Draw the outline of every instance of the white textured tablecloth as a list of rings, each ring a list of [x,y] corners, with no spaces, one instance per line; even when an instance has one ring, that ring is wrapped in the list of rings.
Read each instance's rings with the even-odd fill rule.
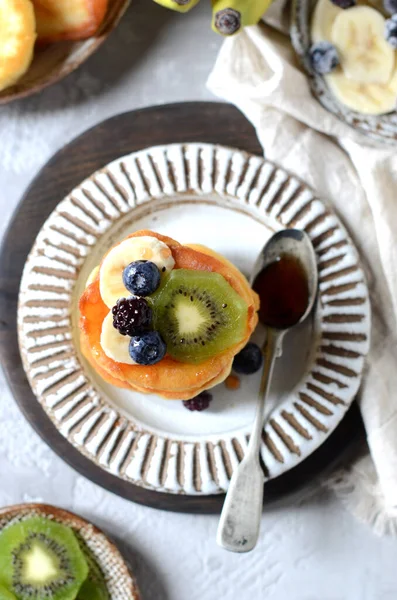
[[[307,77],[299,67],[287,31],[283,33],[282,14],[272,18],[272,23],[279,25],[279,30],[264,24],[247,28],[224,42],[208,82],[209,88],[219,96],[236,104],[253,123],[267,157],[294,173],[314,188],[319,195],[329,200],[344,222],[358,246],[367,276],[372,301],[372,322],[371,345],[364,382],[358,399],[367,434],[367,439],[372,460],[365,458],[348,473],[338,475],[338,487],[358,516],[372,523],[378,533],[397,531],[397,268],[397,148],[372,148],[366,139],[321,106],[311,93]],[[273,8],[278,9],[284,5],[279,2]]]
[[[125,501],[91,483],[72,470],[41,441],[21,415],[8,390],[0,371],[0,506],[32,500],[44,501],[71,509],[89,518],[124,542],[143,593],[143,600],[278,600],[395,600],[397,593],[395,566],[397,562],[397,545],[393,539],[375,537],[370,530],[353,519],[331,493],[321,490],[302,504],[289,503],[282,509],[266,511],[263,517],[261,537],[256,552],[245,556],[233,555],[219,549],[215,543],[217,517],[175,514],[157,511]],[[182,16],[169,13],[147,0],[135,0],[120,27],[102,49],[77,72],[60,84],[33,98],[0,109],[0,236],[26,185],[53,153],[84,130],[113,114],[151,104],[185,100],[214,100],[205,87],[205,81],[215,60],[221,41],[209,28],[210,7],[203,1],[189,14]]]

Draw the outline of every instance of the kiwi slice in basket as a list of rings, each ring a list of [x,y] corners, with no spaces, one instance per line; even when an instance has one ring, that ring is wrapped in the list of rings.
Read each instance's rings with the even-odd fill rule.
[[[221,274],[211,272],[183,269],[175,269],[169,275],[157,293],[153,296],[154,316],[154,325],[167,344],[167,354],[182,362],[199,363],[224,351],[240,341],[243,337],[246,329],[248,308],[246,302],[239,296]]]
[[[0,600],[16,600],[16,599],[15,595],[10,592],[2,586],[0,584]]]
[[[0,583],[20,600],[74,600],[88,574],[88,567],[83,553],[72,530],[68,527],[43,517],[31,517],[24,520],[13,523],[5,527],[0,533]]]
[[[78,536],[77,536],[82,550],[84,554],[89,570],[88,577],[82,585],[77,597],[77,600],[110,600],[110,595],[106,583],[105,578],[101,570],[84,541]]]

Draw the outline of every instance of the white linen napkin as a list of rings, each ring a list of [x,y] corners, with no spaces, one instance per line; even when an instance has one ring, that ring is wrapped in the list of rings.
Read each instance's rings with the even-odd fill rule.
[[[321,196],[331,201],[350,232],[359,250],[370,287],[373,316],[371,348],[365,380],[359,402],[368,440],[369,454],[333,478],[328,484],[344,498],[353,512],[361,519],[372,524],[378,533],[391,532],[397,534],[397,148],[386,147],[378,148],[323,108],[311,93],[306,75],[300,69],[283,22],[282,4],[276,1],[266,19],[273,26],[262,24],[247,28],[237,35],[225,40],[207,84],[213,93],[235,104],[254,125],[267,158],[281,165],[308,183]]]

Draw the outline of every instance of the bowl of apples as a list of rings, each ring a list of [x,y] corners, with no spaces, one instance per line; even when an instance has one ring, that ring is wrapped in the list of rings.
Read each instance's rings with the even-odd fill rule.
[[[60,80],[77,68],[101,45],[116,26],[130,3],[130,0],[0,0],[0,104],[5,104],[13,100],[31,95]]]

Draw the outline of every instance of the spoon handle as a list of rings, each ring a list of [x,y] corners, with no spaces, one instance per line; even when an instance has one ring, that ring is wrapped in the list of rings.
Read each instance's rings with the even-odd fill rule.
[[[250,437],[247,454],[258,457],[259,450],[262,436],[265,412],[266,401],[269,391],[275,362],[276,358],[281,355],[281,348],[284,332],[275,330],[267,327],[266,338],[263,347],[264,362],[261,379],[256,410],[256,414],[252,432]]]
[[[266,399],[270,386],[275,360],[277,356],[282,337],[276,332],[269,328],[264,350],[265,358],[254,425],[245,457],[233,473],[223,507],[218,528],[217,537],[218,545],[230,551],[237,552],[248,552],[254,548],[258,539],[263,500],[264,474],[259,458],[259,451],[262,434]]]

